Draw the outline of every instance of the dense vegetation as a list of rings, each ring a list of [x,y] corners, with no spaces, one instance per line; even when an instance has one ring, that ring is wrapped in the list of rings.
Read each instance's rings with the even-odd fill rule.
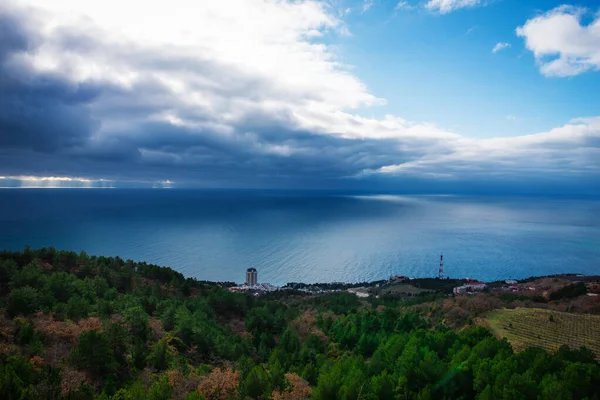
[[[585,283],[579,282],[564,287],[554,292],[549,295],[550,300],[556,300],[574,298],[587,293],[587,289]]]
[[[292,291],[261,297],[230,293],[221,285],[193,280],[167,268],[115,258],[96,257],[51,249],[29,250],[0,253],[0,305],[3,316],[0,320],[0,398],[5,399],[220,399],[520,399],[599,399],[600,367],[589,350],[563,347],[553,354],[533,347],[515,354],[507,340],[498,340],[484,327],[469,327],[458,332],[439,324],[432,327],[423,312],[407,311],[406,304],[384,298],[367,302],[345,292],[316,296],[301,296]]]

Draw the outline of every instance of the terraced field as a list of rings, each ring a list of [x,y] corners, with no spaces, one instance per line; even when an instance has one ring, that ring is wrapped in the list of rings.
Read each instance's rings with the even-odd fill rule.
[[[597,359],[600,359],[600,316],[594,315],[565,313],[533,308],[519,308],[515,309],[508,309],[496,310],[488,314],[486,318],[482,323],[488,327],[498,337],[506,337],[517,352],[528,346],[534,346],[546,349],[547,351],[554,352],[563,344],[567,345],[572,348],[587,347],[595,353]]]

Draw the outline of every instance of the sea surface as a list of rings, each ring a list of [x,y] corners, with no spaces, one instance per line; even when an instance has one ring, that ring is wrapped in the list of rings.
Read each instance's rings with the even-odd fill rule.
[[[600,201],[588,199],[434,196],[354,195],[293,192],[94,189],[0,189],[0,249],[22,250],[27,244],[35,248],[48,246],[96,255],[115,256],[169,266],[189,276],[205,280],[243,282],[246,268],[257,267],[259,281],[280,284],[288,282],[358,282],[388,278],[392,273],[413,277],[432,277],[438,274],[440,252],[444,255],[445,276],[493,280],[563,273],[600,274]]]

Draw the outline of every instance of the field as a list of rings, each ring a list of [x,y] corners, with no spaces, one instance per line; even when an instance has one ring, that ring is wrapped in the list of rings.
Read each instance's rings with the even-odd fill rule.
[[[519,308],[497,310],[490,312],[482,323],[490,328],[497,337],[506,337],[517,352],[528,346],[535,346],[543,348],[551,352],[555,351],[564,344],[572,348],[587,347],[595,353],[597,359],[600,359],[600,316],[594,315],[566,313],[533,308]]]

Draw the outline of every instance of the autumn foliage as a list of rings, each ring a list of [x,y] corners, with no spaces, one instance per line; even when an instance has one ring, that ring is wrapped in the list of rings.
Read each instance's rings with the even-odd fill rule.
[[[289,373],[284,375],[288,386],[285,390],[281,391],[275,391],[273,394],[273,400],[302,400],[310,398],[311,390],[309,384],[303,379],[295,373]]]
[[[198,390],[205,398],[213,400],[229,400],[233,398],[237,392],[240,378],[239,371],[234,371],[230,368],[223,369],[219,368],[215,368],[210,374],[204,377],[198,386]]]

